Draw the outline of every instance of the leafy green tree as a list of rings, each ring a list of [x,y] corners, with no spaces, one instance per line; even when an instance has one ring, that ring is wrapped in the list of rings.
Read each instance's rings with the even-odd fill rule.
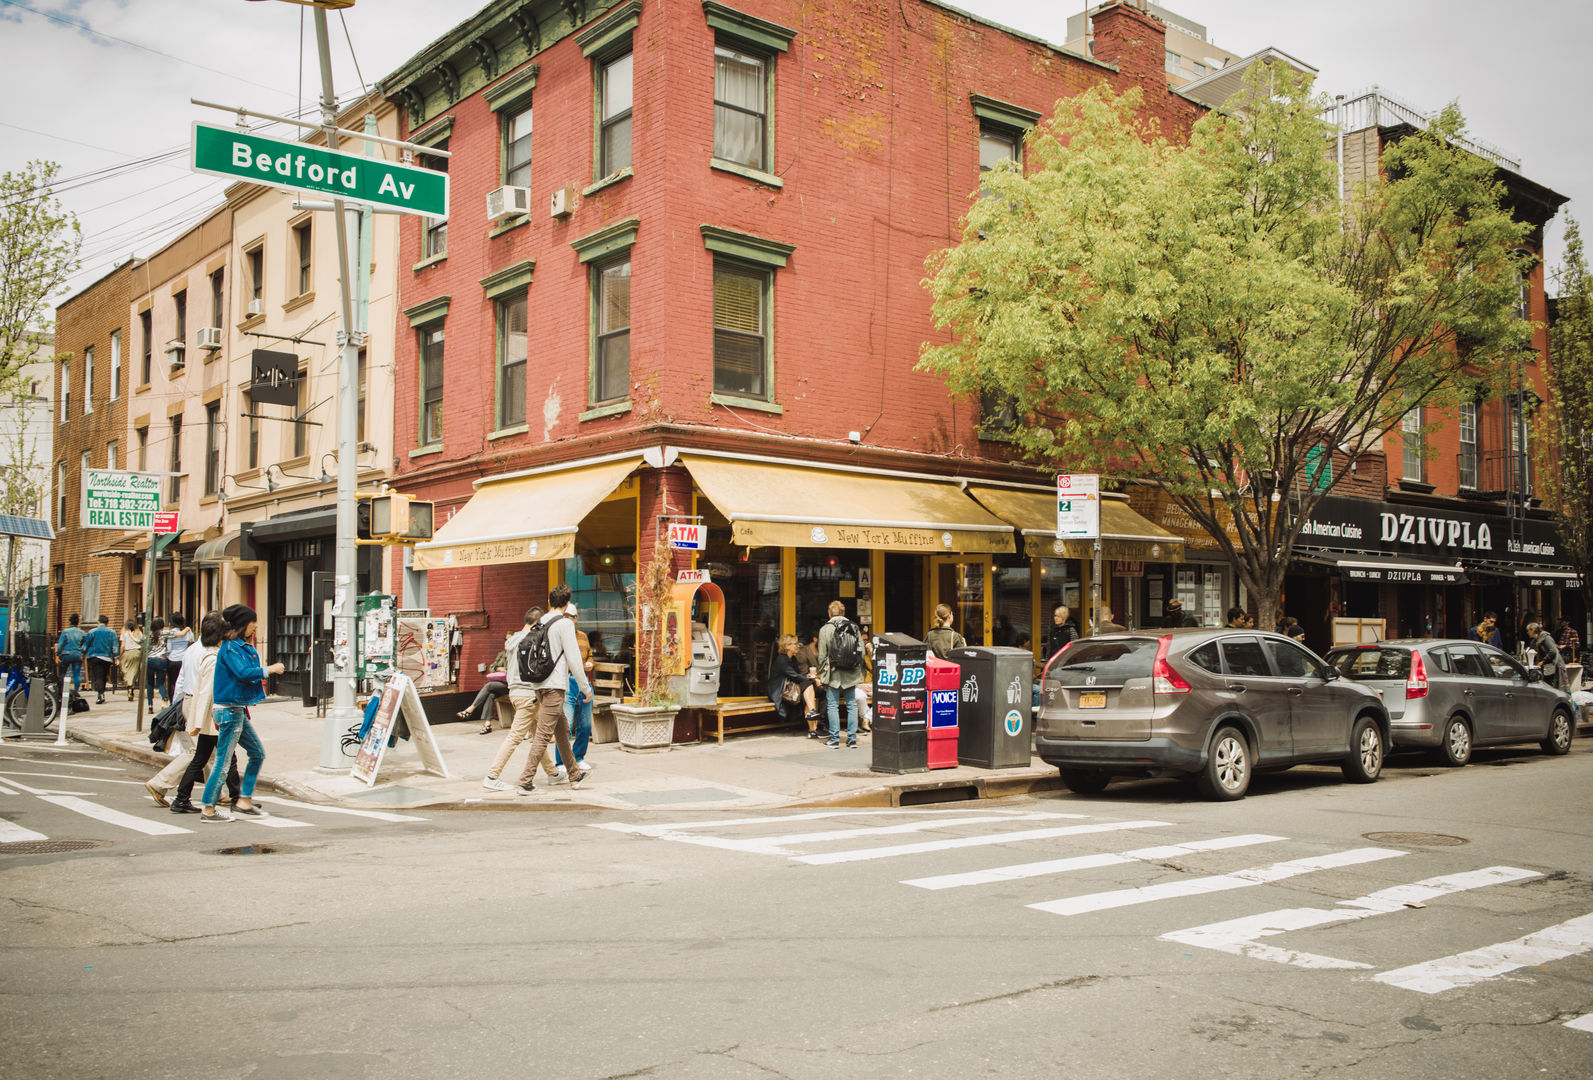
[[[1037,467],[1072,472],[1100,472],[1157,481],[1219,544],[1254,599],[1261,626],[1271,625],[1302,521],[1342,477],[1320,475],[1322,455],[1372,452],[1412,408],[1448,406],[1476,392],[1530,336],[1530,326],[1512,317],[1525,230],[1503,208],[1493,165],[1454,146],[1463,122],[1453,107],[1383,152],[1382,177],[1341,200],[1323,100],[1311,97],[1309,80],[1283,67],[1260,66],[1230,110],[1203,116],[1183,143],[1170,142],[1138,115],[1138,90],[1119,96],[1103,85],[1067,101],[1029,137],[1030,173],[1007,167],[986,174],[960,244],[931,258],[927,281],[938,326],[952,339],[923,348],[920,367],[943,375],[953,391],[1007,397],[1020,421],[1011,435]]]
[[[1557,513],[1557,527],[1565,549],[1582,574],[1584,602],[1593,610],[1593,300],[1579,227],[1574,218],[1567,221],[1565,257],[1556,274],[1558,289],[1557,316],[1551,328],[1549,382],[1558,453],[1558,467],[1540,470],[1540,475],[1550,481],[1547,493]]]
[[[0,388],[9,388],[19,371],[52,336],[50,300],[63,289],[80,264],[81,230],[74,216],[65,211],[52,189],[60,167],[49,161],[31,161],[21,170],[0,175]]]

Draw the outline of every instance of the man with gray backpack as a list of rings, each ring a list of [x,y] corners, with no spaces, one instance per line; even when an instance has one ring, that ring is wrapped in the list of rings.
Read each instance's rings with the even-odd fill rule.
[[[839,748],[840,708],[844,701],[847,712],[847,746],[854,749],[857,744],[858,714],[855,689],[864,681],[864,653],[860,628],[846,616],[844,604],[837,600],[828,606],[829,620],[820,627],[817,652],[819,657],[818,683],[824,687],[829,725],[829,737],[825,745],[831,748]]]
[[[518,674],[535,694],[536,722],[528,764],[514,792],[524,797],[536,794],[532,782],[549,742],[555,742],[562,759],[569,764],[569,785],[577,789],[590,771],[579,767],[571,745],[569,725],[563,708],[568,685],[573,681],[578,687],[583,703],[591,700],[593,692],[582,662],[576,630],[566,611],[572,595],[569,586],[560,584],[549,591],[549,609],[535,625],[529,626],[511,651],[510,695],[516,706],[516,727],[520,718],[524,688],[516,685],[515,678]]]

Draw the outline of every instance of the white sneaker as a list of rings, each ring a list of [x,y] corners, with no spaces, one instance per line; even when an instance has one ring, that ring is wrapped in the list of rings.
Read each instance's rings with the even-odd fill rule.
[[[593,767],[589,762],[584,759],[579,759],[577,762],[577,767],[583,772],[591,773]]]
[[[568,783],[569,777],[567,769],[563,766],[559,766],[554,774],[546,778],[548,785],[560,785]]]
[[[482,781],[482,785],[485,789],[498,791],[507,790],[509,786],[506,782],[496,777],[488,776]]]

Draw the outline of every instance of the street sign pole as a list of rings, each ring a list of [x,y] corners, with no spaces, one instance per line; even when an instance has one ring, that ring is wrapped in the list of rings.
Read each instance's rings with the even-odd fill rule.
[[[333,606],[333,647],[331,651],[333,702],[324,722],[318,769],[337,773],[345,770],[339,737],[359,718],[355,703],[355,675],[352,645],[356,618],[354,596],[356,590],[357,382],[358,349],[365,335],[358,331],[352,298],[349,235],[353,222],[344,199],[333,198],[339,265],[341,325],[338,335],[340,354],[337,406],[337,486],[334,596],[341,598]],[[328,150],[338,148],[338,130],[325,8],[317,6],[313,10],[322,86],[322,118]]]

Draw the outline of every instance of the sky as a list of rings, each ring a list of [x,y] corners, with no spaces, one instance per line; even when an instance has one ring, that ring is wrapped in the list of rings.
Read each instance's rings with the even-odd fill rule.
[[[310,9],[274,0],[0,0],[0,171],[16,171],[35,158],[60,163],[59,198],[82,224],[84,264],[71,291],[91,283],[129,255],[148,256],[219,203],[226,181],[189,172],[186,149],[192,120],[230,123],[230,114],[189,104],[190,97],[277,114],[313,113],[320,87]],[[1520,160],[1523,174],[1571,199],[1547,231],[1547,257],[1552,269],[1562,259],[1565,215],[1583,218],[1593,200],[1593,141],[1584,76],[1587,45],[1593,38],[1593,0],[1241,0],[1176,0],[1163,6],[1206,26],[1209,41],[1241,57],[1271,45],[1317,69],[1320,92],[1350,95],[1372,86],[1426,113],[1458,101],[1473,136]],[[359,0],[350,10],[328,13],[336,87],[346,101],[485,4],[485,0]],[[961,0],[968,12],[1061,45],[1068,15],[1083,10],[1082,0]]]

